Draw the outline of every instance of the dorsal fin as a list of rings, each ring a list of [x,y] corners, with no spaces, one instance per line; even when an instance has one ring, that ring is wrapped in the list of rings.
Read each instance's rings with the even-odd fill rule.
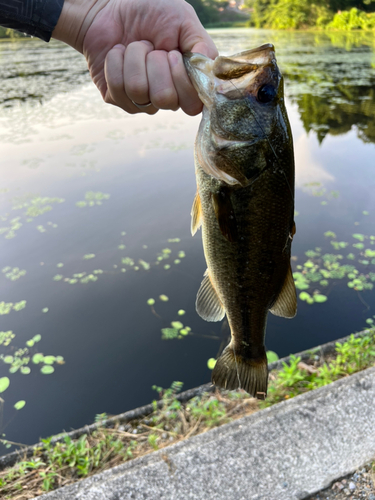
[[[212,200],[213,206],[220,230],[223,235],[229,242],[233,242],[237,241],[238,237],[237,224],[235,214],[231,200],[230,195],[230,191],[227,187],[223,187],[216,193],[212,193]]]
[[[196,232],[200,227],[202,223],[202,211],[201,202],[198,190],[197,190],[193,203],[192,209],[191,212],[191,232],[193,236],[194,236]]]
[[[204,275],[204,278],[197,294],[196,303],[196,311],[204,320],[209,321],[218,321],[222,320],[225,314],[224,308],[213,286],[207,269]]]
[[[297,299],[295,286],[291,268],[289,265],[289,269],[283,286],[275,302],[270,310],[271,313],[277,316],[281,316],[287,318],[292,318],[296,315],[297,309]]]

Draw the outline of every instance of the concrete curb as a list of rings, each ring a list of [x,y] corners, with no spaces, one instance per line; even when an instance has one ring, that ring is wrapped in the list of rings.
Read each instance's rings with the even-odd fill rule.
[[[300,500],[329,486],[332,481],[348,474],[375,457],[375,366],[319,389],[306,393],[159,451],[129,462],[97,475],[39,497],[40,500],[123,500],[127,499],[168,500],[194,499],[199,500]]]

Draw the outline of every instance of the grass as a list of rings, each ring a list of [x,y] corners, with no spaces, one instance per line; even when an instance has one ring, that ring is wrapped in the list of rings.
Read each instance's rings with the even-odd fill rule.
[[[325,358],[312,351],[310,358],[303,361],[297,356],[290,356],[290,363],[282,363],[282,369],[270,371],[268,396],[265,401],[256,400],[243,391],[217,391],[213,393],[205,393],[186,402],[177,399],[177,394],[182,388],[182,382],[174,382],[170,388],[165,390],[154,385],[162,404],[153,401],[153,410],[149,415],[123,424],[117,421],[112,427],[105,427],[106,414],[98,415],[96,421],[103,424],[91,433],[84,434],[75,440],[68,436],[57,442],[50,438],[44,439],[39,447],[34,449],[33,456],[24,459],[0,472],[0,497],[5,499],[26,500],[110,468],[130,460],[204,432],[210,429],[308,391],[328,384],[338,379],[375,365],[375,328],[371,328],[365,335],[357,337],[351,335],[346,342],[336,344],[335,353]]]

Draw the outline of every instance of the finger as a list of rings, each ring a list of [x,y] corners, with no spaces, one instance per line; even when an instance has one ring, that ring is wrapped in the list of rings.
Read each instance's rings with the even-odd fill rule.
[[[168,61],[167,52],[162,50],[156,50],[149,53],[146,60],[147,68],[147,74],[149,85],[149,92],[150,100],[155,107],[159,109],[165,109],[178,110],[178,96],[173,81]]]
[[[123,45],[117,45],[108,52],[105,60],[104,71],[107,88],[104,98],[104,101],[119,107],[131,114],[145,112],[148,114],[155,114],[158,110],[152,106],[147,108],[141,109],[136,107],[125,93],[124,80],[124,71],[123,73],[125,48]]]
[[[123,69],[124,73],[125,91],[128,97],[137,104],[143,105],[150,102],[149,93],[149,86],[146,68],[146,62],[147,54],[153,50],[153,43],[146,41],[137,41],[129,44],[126,49]]]
[[[181,53],[177,51],[172,51],[168,53],[168,59],[173,82],[178,96],[178,101],[179,105],[184,112],[189,115],[192,116],[196,115],[202,111],[202,104],[186,72]]]
[[[180,36],[179,47],[182,53],[187,52],[198,52],[213,59],[218,56],[218,51],[213,41],[204,28],[198,18],[197,14],[190,4],[185,5],[188,13],[185,19]]]

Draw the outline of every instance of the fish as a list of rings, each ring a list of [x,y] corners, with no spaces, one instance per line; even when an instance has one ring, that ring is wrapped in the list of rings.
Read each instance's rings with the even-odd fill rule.
[[[255,398],[263,399],[267,396],[268,368],[265,341],[266,325],[268,312],[287,318],[295,317],[297,307],[296,291],[290,263],[292,242],[296,229],[294,218],[294,163],[293,140],[284,100],[283,78],[277,65],[274,47],[271,43],[230,56],[219,56],[214,60],[198,53],[184,53],[185,68],[204,106],[194,149],[197,190],[192,209],[191,230],[193,236],[201,227],[203,247],[207,268],[196,298],[196,311],[205,321],[220,321],[226,315],[231,332],[231,340],[217,360],[212,373],[212,384],[228,390],[243,389]]]

